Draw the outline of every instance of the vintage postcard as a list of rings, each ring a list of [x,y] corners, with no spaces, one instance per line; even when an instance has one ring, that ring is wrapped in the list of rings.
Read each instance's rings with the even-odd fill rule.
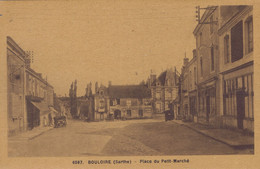
[[[257,101],[258,75],[257,48],[260,5],[254,1],[177,1],[161,0],[138,0],[128,1],[124,0],[84,1],[79,0],[59,1],[0,1],[1,77],[1,157],[0,168],[124,168],[258,168],[257,139],[259,120]]]

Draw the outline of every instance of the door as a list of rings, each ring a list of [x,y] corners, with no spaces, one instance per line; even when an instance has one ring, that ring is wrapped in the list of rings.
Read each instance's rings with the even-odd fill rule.
[[[236,94],[237,106],[237,125],[239,129],[243,129],[243,120],[245,116],[245,96],[243,92],[242,91],[238,91]]]
[[[206,121],[209,122],[210,106],[210,96],[207,96],[206,99]]]

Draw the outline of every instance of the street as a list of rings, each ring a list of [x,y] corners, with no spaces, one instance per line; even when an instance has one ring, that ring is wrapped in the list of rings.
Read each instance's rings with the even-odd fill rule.
[[[140,156],[163,155],[208,155],[212,154],[216,155],[220,154],[253,154],[253,150],[249,148],[243,149],[236,149],[198,133],[184,126],[171,121],[166,122],[162,120],[154,119],[149,119],[145,120],[134,120],[122,121],[100,122],[91,122],[91,123],[73,120],[68,121],[68,126],[61,128],[54,128],[31,140],[19,140],[9,139],[8,152],[10,157],[15,157],[19,156],[24,157],[57,157],[80,156]]]

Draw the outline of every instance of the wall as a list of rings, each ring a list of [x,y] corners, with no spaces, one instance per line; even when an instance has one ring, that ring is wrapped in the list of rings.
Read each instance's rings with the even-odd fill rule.
[[[22,55],[8,47],[7,54],[7,73],[8,97],[7,95],[8,101],[8,127],[9,135],[15,134],[15,133],[23,130],[26,129],[24,123],[26,123],[26,121],[25,116],[26,118],[25,109],[25,102],[24,85],[25,81],[24,80],[24,74],[25,76],[24,69],[25,66],[24,61]]]

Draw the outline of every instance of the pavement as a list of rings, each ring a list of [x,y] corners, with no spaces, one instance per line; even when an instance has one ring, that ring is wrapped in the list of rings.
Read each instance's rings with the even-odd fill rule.
[[[26,131],[13,136],[11,136],[7,139],[10,141],[16,141],[27,140],[31,140],[45,133],[46,132],[51,130],[54,129],[51,125],[49,128],[49,126],[47,127],[38,127],[34,128],[31,130]]]
[[[215,140],[236,148],[253,147],[254,147],[254,137],[234,130],[229,129],[215,128],[208,127],[205,125],[200,124],[192,122],[184,122],[180,120],[174,120],[173,122],[183,125],[195,131],[211,138]]]
[[[76,120],[71,120],[66,127],[59,128],[45,127],[40,127],[8,138],[8,155],[11,157],[45,157],[92,156],[127,156],[174,155],[212,155],[235,154],[254,154],[254,138],[243,133],[225,129],[216,129],[203,125],[197,123],[185,122],[178,120],[169,121],[165,122],[164,119],[147,119],[145,120],[133,120],[106,122],[89,123]]]

